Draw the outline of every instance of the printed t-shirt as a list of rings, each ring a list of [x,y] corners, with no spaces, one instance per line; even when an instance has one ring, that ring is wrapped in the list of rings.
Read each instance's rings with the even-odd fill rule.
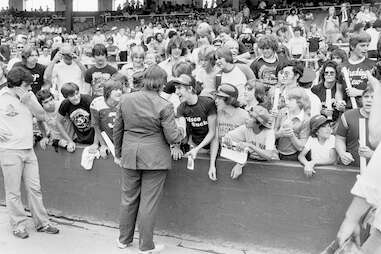
[[[329,162],[331,149],[335,149],[335,138],[332,134],[329,138],[323,145],[319,143],[318,138],[314,137],[309,137],[306,143],[304,148],[308,150],[306,151],[311,151],[311,156],[312,160],[318,164],[326,164]]]
[[[338,127],[336,133],[338,135],[346,138],[346,151],[350,153],[354,157],[355,161],[348,165],[359,167],[359,157],[358,153],[359,143],[359,119],[364,118],[360,113],[360,109],[353,109],[348,111],[344,112],[339,120]],[[371,147],[369,142],[368,119],[369,118],[365,118],[366,130],[366,146]]]
[[[221,140],[221,138],[225,136],[225,134],[234,129],[244,124],[249,118],[249,114],[246,110],[239,108],[234,108],[227,111],[218,111],[217,116],[218,139]]]
[[[90,104],[92,100],[91,96],[80,94],[81,98],[78,105],[73,105],[67,98],[62,102],[58,111],[63,117],[68,116],[73,124],[75,132],[77,136],[76,140],[73,141],[84,144],[92,144],[94,139],[94,130],[91,126]]]
[[[343,64],[343,66],[347,68],[349,73],[349,77],[351,82],[352,87],[353,87],[360,90],[364,90],[366,89],[368,85],[368,81],[366,71],[370,71],[374,68],[375,64],[375,61],[365,58],[364,60],[358,63],[353,64],[348,62],[348,61]],[[350,97],[346,95],[346,102],[349,107],[352,108],[351,106]],[[360,98],[361,96],[357,97],[356,98],[357,104],[361,105]],[[348,84],[344,83],[343,87],[343,91],[345,91]]]
[[[216,107],[213,99],[203,96],[198,96],[197,103],[193,105],[189,105],[184,102],[180,104],[177,110],[177,117],[184,117],[186,121],[187,125],[187,133],[192,136],[192,140],[196,145],[200,144],[207,134],[209,130],[208,123],[208,116],[216,114]]]
[[[280,60],[278,59],[273,63],[266,62],[262,57],[260,57],[251,64],[250,67],[253,71],[257,79],[260,79],[268,82],[271,83],[277,82],[276,71],[277,66],[280,64]]]
[[[33,81],[31,85],[33,93],[35,94],[39,91],[40,91],[44,83],[44,79],[43,78],[45,70],[46,67],[44,65],[37,63],[35,67],[33,68],[32,69],[27,67],[27,66],[20,62],[16,63],[15,63],[13,67],[22,67],[29,71],[31,73],[33,77]]]
[[[261,133],[255,134],[252,128],[247,128],[246,125],[242,125],[237,128],[227,133],[225,137],[231,138],[235,142],[241,142],[250,143],[263,150],[267,150],[269,151],[276,150],[275,143],[275,133],[273,129],[265,129],[260,132]],[[253,159],[260,160],[265,160],[261,156],[254,152],[250,152],[249,156]]]
[[[106,102],[104,97],[102,96],[103,97],[98,97],[93,100],[90,106],[91,116],[91,122],[92,126],[96,126],[95,125],[99,126],[100,132],[105,131],[111,140],[113,139],[113,130],[116,114],[116,107],[110,107]]]
[[[113,67],[111,65],[107,64],[106,66],[102,68],[98,68],[94,66],[89,69],[86,71],[85,80],[87,83],[91,84],[92,88],[92,93],[93,97],[103,96],[103,83],[111,78],[112,75],[118,71]]]

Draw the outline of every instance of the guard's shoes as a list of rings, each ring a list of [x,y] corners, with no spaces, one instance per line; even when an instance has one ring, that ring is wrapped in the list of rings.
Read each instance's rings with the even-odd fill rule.
[[[38,229],[37,227],[37,232],[44,232],[50,234],[57,234],[59,233],[59,229],[55,227],[51,226],[53,225],[47,224],[49,225],[39,227]]]
[[[133,246],[132,245],[132,243],[129,243],[125,244],[120,242],[118,238],[117,240],[117,247],[121,249],[125,249],[125,248]]]
[[[27,229],[18,229],[13,231],[13,235],[18,238],[25,239],[29,237],[29,235],[27,231],[25,230]]]
[[[138,253],[141,254],[153,254],[160,253],[165,247],[164,245],[158,244],[160,245],[156,245],[154,249],[143,251],[140,250]]]

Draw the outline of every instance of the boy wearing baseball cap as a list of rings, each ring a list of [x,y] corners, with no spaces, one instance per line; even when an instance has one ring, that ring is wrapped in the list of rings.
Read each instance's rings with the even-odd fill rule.
[[[305,175],[309,177],[314,175],[316,173],[314,169],[315,165],[327,165],[332,164],[336,162],[337,158],[335,147],[335,138],[332,134],[331,121],[322,115],[315,115],[310,119],[310,123],[311,135],[308,139],[303,149],[298,156],[298,160],[304,165],[304,171]],[[308,152],[311,152],[311,161],[309,161],[305,158]]]
[[[227,133],[223,138],[223,142],[230,144],[235,141],[241,149],[248,149],[250,158],[257,160],[280,160],[275,145],[275,134],[272,128],[272,117],[266,108],[259,106],[253,106],[249,112],[250,118],[245,124]],[[244,164],[237,163],[232,170],[232,178],[235,179],[241,175]]]

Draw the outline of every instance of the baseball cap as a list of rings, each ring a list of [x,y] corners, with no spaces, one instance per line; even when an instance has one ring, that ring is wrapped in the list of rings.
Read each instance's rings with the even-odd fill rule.
[[[218,88],[216,93],[214,94],[217,96],[229,98],[232,97],[237,99],[238,97],[238,89],[233,85],[226,83],[222,83]]]
[[[194,87],[195,85],[195,84],[194,80],[191,78],[192,77],[186,74],[182,74],[178,77],[173,79],[172,82],[175,85],[180,85],[178,84],[185,86],[190,86]]]
[[[253,117],[264,126],[267,128],[271,128],[272,126],[272,117],[268,110],[262,106],[256,105],[257,106],[253,106],[250,110],[250,116]]]
[[[326,123],[331,122],[333,121],[331,120],[326,118],[325,116],[321,115],[314,115],[310,120],[310,129],[312,133],[316,132],[320,127]]]

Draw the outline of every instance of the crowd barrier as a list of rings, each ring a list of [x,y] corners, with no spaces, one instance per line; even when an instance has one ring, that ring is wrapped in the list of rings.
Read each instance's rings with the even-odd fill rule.
[[[195,171],[188,170],[185,159],[173,163],[173,169],[169,172],[158,217],[157,226],[158,231],[177,236],[187,235],[205,240],[258,245],[265,248],[282,249],[303,251],[303,253],[319,253],[334,239],[345,212],[351,200],[350,190],[354,183],[358,171],[352,168],[342,168],[334,166],[318,167],[316,175],[311,180],[304,176],[302,167],[298,163],[280,161],[276,162],[258,162],[250,161],[244,169],[243,175],[237,180],[230,179],[230,171],[234,164],[224,159],[217,160],[218,182],[211,182],[207,176],[209,160],[206,156],[195,159]],[[62,150],[55,152],[53,148],[49,148],[45,151],[35,149],[39,159],[41,184],[45,203],[50,212],[56,215],[109,225],[117,227],[120,201],[121,169],[114,164],[112,159],[96,160],[91,171],[84,170],[80,165],[82,148],[72,154]],[[4,201],[4,192],[2,175],[0,172],[0,200]]]

